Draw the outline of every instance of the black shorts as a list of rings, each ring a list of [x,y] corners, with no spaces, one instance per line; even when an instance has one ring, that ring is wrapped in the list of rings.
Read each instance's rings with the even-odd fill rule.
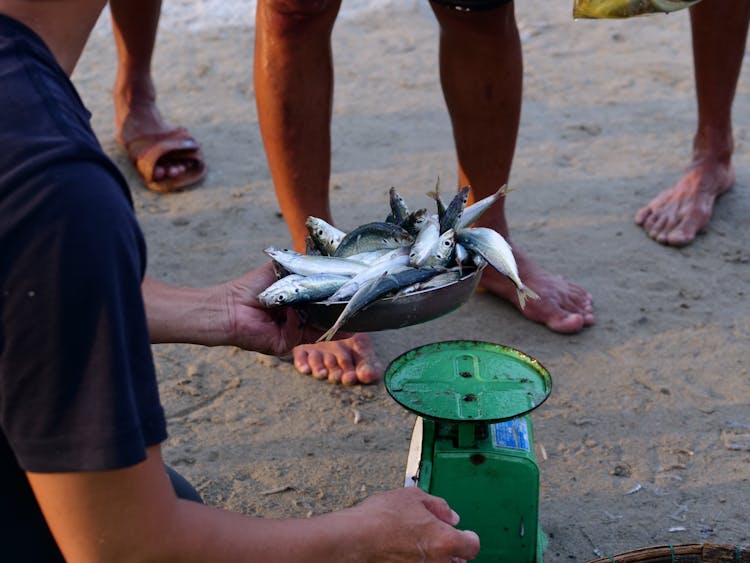
[[[495,9],[502,5],[512,2],[514,0],[430,0],[432,3],[446,6],[461,11],[483,11]]]

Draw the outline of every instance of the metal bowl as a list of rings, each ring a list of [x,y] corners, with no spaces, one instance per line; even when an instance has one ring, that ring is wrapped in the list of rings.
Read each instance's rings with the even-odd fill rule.
[[[419,291],[406,295],[380,298],[362,309],[345,323],[340,330],[347,332],[371,332],[401,328],[422,323],[439,317],[451,312],[466,303],[478,285],[484,266],[467,273],[458,280],[439,287]],[[348,302],[318,302],[308,303],[296,308],[298,315],[309,323],[324,330],[333,326]]]

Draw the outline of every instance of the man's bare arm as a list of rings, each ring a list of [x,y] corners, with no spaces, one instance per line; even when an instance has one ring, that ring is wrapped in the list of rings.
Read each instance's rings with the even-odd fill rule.
[[[120,470],[73,473],[27,473],[28,479],[54,537],[67,561],[74,562],[168,561],[220,563],[226,561],[292,563],[328,561],[335,562],[379,563],[383,561],[428,562],[474,557],[480,548],[476,534],[453,529],[458,519],[445,502],[414,488],[405,488],[371,497],[357,507],[310,518],[277,520],[253,518],[176,498],[165,470],[159,446],[152,446],[144,462]]]
[[[195,288],[169,285],[147,277],[143,282],[142,287],[151,342],[156,343],[176,342],[198,344],[209,346],[231,345],[267,354],[283,355],[300,343],[314,342],[322,334],[321,330],[302,324],[294,312],[286,308],[269,310],[258,301],[258,294],[276,280],[271,264],[267,263],[236,279],[219,285],[203,288]]]

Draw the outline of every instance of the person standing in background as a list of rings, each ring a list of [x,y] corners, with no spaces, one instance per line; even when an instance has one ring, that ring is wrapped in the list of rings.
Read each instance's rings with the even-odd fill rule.
[[[207,172],[204,155],[199,144],[184,127],[174,127],[163,119],[156,102],[156,93],[151,66],[161,9],[161,0],[110,0],[109,6],[118,58],[117,73],[113,91],[116,139],[125,152],[147,188],[158,193],[175,192],[196,184],[203,180]]]
[[[305,251],[306,219],[310,215],[332,222],[329,188],[331,161],[331,126],[334,79],[331,35],[342,0],[258,0],[256,16],[254,83],[261,133],[276,193],[296,250]],[[522,87],[522,51],[512,2],[508,0],[436,0],[430,3],[439,24],[439,69],[443,92],[451,119],[457,154],[459,186],[470,185],[472,200],[483,199],[508,182],[520,119]],[[480,286],[513,304],[527,318],[560,333],[576,333],[595,322],[591,295],[579,286],[541,268],[513,243],[510,237],[503,196],[482,218],[479,225],[495,229],[511,243],[522,280],[540,297],[520,308],[513,283],[492,269],[486,269]],[[376,382],[384,371],[366,334],[356,334],[349,339],[301,346],[293,349],[295,368],[316,378],[347,384]]]
[[[716,199],[731,188],[735,180],[735,173],[732,162],[734,147],[732,124],[732,107],[744,57],[750,14],[750,0],[703,0],[690,8],[694,68],[697,102],[697,128],[694,136],[692,160],[685,174],[671,187],[663,191],[635,214],[635,222],[645,230],[649,237],[665,245],[682,246],[689,244],[710,222]]]

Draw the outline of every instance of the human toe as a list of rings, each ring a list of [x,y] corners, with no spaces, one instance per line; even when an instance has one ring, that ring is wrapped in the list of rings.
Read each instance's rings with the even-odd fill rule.
[[[313,348],[304,349],[299,351],[295,348],[294,354],[295,358],[295,366],[299,372],[305,375],[312,375],[315,379],[322,380],[328,378],[328,369],[325,363],[325,357]]]
[[[648,232],[652,230],[662,219],[663,221],[663,215],[653,208],[649,208],[647,214],[645,214],[641,223],[642,227]]]
[[[327,379],[329,382],[334,384],[343,383],[343,378],[344,372],[340,369],[334,368],[328,370]]]
[[[665,213],[660,213],[658,214],[653,214],[650,219],[646,224],[646,227],[651,234],[655,238],[667,228],[669,223],[669,215]]]
[[[321,350],[320,355],[322,361],[323,367],[316,366],[319,376],[315,378],[322,379],[326,379],[332,383],[339,383],[342,377],[343,371],[340,367],[336,356],[329,351],[325,350]]]
[[[581,287],[576,285],[571,284],[566,296],[567,306],[567,310],[588,311],[593,311],[593,299],[590,293]]]
[[[167,175],[171,178],[176,178],[183,174],[187,171],[187,166],[180,164],[172,164],[167,167]]]
[[[681,226],[665,234],[659,242],[661,242],[670,246],[684,246],[692,242],[697,234],[696,230],[690,227]]]
[[[356,370],[351,370],[349,371],[343,372],[340,379],[340,383],[345,386],[352,386],[358,383],[366,383],[360,381],[357,374]]]
[[[371,384],[379,381],[382,377],[384,370],[382,364],[378,361],[371,362],[365,361],[357,365],[355,374],[356,380],[363,384]]]
[[[153,180],[155,181],[159,181],[164,179],[167,175],[167,170],[162,166],[158,165],[154,167],[153,174]]]
[[[650,206],[647,205],[638,210],[635,215],[634,220],[638,225],[643,225],[650,215],[651,211]]]
[[[311,375],[312,371],[308,359],[308,354],[304,347],[299,346],[293,349],[293,361],[295,368],[299,373],[306,375]]]
[[[311,374],[315,379],[323,381],[327,379],[329,375],[329,370],[325,366],[321,364],[311,363]]]
[[[586,326],[586,320],[585,315],[574,313],[567,313],[560,316],[552,317],[547,321],[546,325],[549,329],[559,333],[570,334],[579,332]],[[593,315],[591,315],[591,321],[593,324]]]

